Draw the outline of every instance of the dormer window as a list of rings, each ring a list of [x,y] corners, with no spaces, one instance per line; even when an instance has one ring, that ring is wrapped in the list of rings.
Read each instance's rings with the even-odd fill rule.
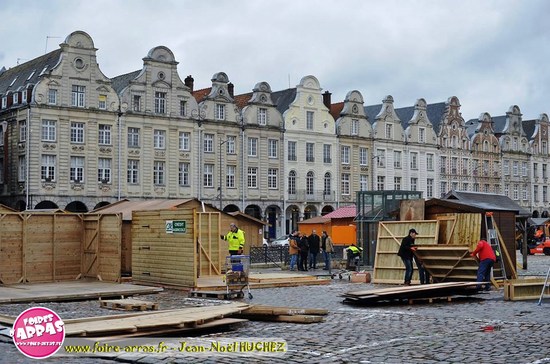
[[[3,96],[2,98],[2,102],[1,106],[3,110],[4,109],[7,107],[7,96]]]
[[[225,105],[223,104],[216,104],[215,111],[215,119],[218,120],[225,120]]]
[[[27,103],[27,91],[26,89],[22,91],[22,100],[21,102],[23,103]]]
[[[18,95],[19,96],[18,92],[15,92],[12,97],[12,101],[14,105],[19,103],[19,99]]]

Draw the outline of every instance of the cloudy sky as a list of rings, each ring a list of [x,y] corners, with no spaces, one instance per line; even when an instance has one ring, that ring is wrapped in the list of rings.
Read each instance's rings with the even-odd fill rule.
[[[519,105],[525,119],[535,118],[544,112],[550,114],[550,31],[548,24],[550,1],[542,0],[232,0],[30,0],[24,1],[0,0],[0,29],[3,35],[0,45],[0,67],[9,68],[55,49],[74,30],[83,30],[93,38],[100,67],[105,75],[112,77],[142,68],[142,59],[154,46],[163,45],[172,50],[177,60],[180,77],[193,75],[196,89],[210,87],[213,73],[224,71],[234,85],[236,94],[250,92],[257,82],[267,81],[274,91],[296,86],[304,75],[317,76],[323,89],[333,93],[332,102],[342,101],[349,90],[361,91],[367,105],[378,104],[388,93],[394,97],[396,107],[411,106],[421,96],[429,103],[445,101],[451,96],[459,97],[465,119],[476,118],[484,111],[494,116],[504,115],[511,105]]]

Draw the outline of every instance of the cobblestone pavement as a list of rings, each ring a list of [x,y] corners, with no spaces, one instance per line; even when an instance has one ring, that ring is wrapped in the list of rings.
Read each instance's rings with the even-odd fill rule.
[[[93,358],[51,358],[41,361],[47,363],[102,363],[125,362],[152,363],[233,363],[245,362],[256,363],[408,363],[550,363],[550,298],[546,298],[540,307],[536,301],[504,301],[502,290],[442,303],[361,307],[343,305],[341,294],[349,291],[375,288],[370,284],[355,284],[336,279],[326,286],[309,286],[253,290],[254,298],[249,302],[258,304],[329,309],[325,322],[305,325],[286,323],[248,322],[231,331],[206,334],[194,339],[205,341],[221,341],[225,339],[274,338],[286,341],[288,351],[281,356],[261,357],[246,357],[230,354],[215,356],[182,356],[161,354],[130,357],[124,354],[107,359]],[[98,308],[97,300],[66,303],[44,303],[39,305],[51,308],[63,318],[69,318],[121,313]],[[162,309],[186,306],[220,304],[214,300],[187,299],[182,292],[168,290],[157,295],[143,296],[144,300],[160,301]],[[0,336],[1,363],[25,363],[36,362],[19,354],[10,339]],[[550,266],[550,256],[529,256],[529,270],[519,270],[518,274],[525,276],[543,276]],[[33,304],[0,305],[0,314],[17,315]],[[174,345],[185,339],[170,338]]]

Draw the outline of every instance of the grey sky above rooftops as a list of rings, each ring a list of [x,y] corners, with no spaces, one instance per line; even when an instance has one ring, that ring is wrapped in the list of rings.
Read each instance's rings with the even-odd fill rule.
[[[236,94],[249,93],[260,80],[268,82],[274,92],[295,87],[303,76],[315,75],[323,89],[332,93],[332,103],[343,101],[348,91],[357,90],[362,93],[366,106],[379,104],[386,95],[393,95],[395,108],[413,107],[418,98],[424,98],[428,104],[443,102],[450,96],[458,96],[465,121],[488,111],[492,116],[504,115],[511,105],[519,105],[524,120],[537,118],[541,113],[550,113],[550,33],[547,29],[547,18],[550,13],[550,1],[542,0],[419,0],[415,1],[373,0],[283,0],[263,1],[253,0],[181,1],[117,0],[79,1],[69,0],[30,0],[26,2],[3,1],[0,10],[1,28],[4,34],[0,50],[0,67],[10,68],[52,51],[74,30],[83,30],[90,35],[98,49],[97,58],[103,73],[110,78],[142,69],[143,59],[154,46],[164,45],[171,49],[179,63],[178,70],[181,79],[193,75],[196,89],[210,87],[213,73],[224,71],[234,85]]]

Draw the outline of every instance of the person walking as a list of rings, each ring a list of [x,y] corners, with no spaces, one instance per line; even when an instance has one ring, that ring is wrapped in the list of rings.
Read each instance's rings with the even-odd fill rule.
[[[307,237],[303,234],[299,232],[299,238],[298,245],[300,250],[298,264],[298,270],[303,271],[308,271],[307,264],[309,250],[309,246]]]
[[[334,252],[334,247],[333,242],[331,238],[325,230],[324,232],[323,230],[321,239],[322,239],[324,259],[325,259],[325,268],[322,269],[328,270],[329,275],[333,274],[332,273],[331,266],[332,255]]]
[[[312,233],[308,238],[309,250],[309,268],[312,269],[316,269],[317,256],[320,251],[320,238],[317,234],[315,228],[314,230],[313,228]]]
[[[472,257],[476,257],[478,255],[479,262],[479,266],[477,272],[477,282],[487,282],[484,290],[488,292],[491,288],[491,283],[489,283],[491,278],[491,270],[493,266],[496,261],[496,256],[491,246],[485,239],[481,239],[478,243],[475,250],[471,254]],[[482,289],[482,285],[478,285],[478,289]]]
[[[289,237],[289,244],[290,266],[290,271],[295,271],[297,263],[299,251],[298,240],[297,231],[294,231]]]
[[[415,239],[418,233],[415,229],[410,229],[408,235],[403,238],[399,249],[397,254],[402,260],[405,267],[404,285],[410,285],[411,283],[413,271],[413,251],[416,250],[416,246],[414,245]]]
[[[244,231],[238,228],[235,223],[230,223],[230,230],[225,236],[220,234],[220,238],[228,242],[228,249],[230,255],[239,255],[243,254],[243,251],[245,243],[245,238]]]

